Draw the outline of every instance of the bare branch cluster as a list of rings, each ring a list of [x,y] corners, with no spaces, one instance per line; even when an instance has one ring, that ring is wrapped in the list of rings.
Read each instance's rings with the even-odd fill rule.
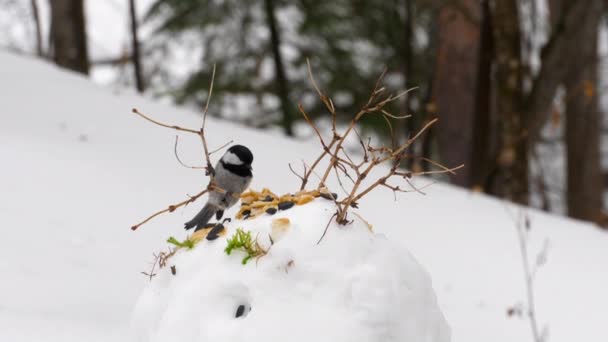
[[[166,267],[168,260],[177,252],[178,248],[174,248],[167,251],[162,251],[158,253],[153,253],[154,259],[150,271],[147,272],[143,271],[140,273],[146,276],[152,281],[152,278],[157,275],[156,270]],[[175,271],[175,266],[171,267],[173,274]]]
[[[174,149],[175,155],[179,163],[185,167],[196,169],[204,169],[207,176],[211,176],[211,180],[205,189],[193,196],[189,196],[189,198],[178,203],[170,205],[166,208],[158,211],[137,224],[132,226],[131,229],[135,230],[155,217],[168,212],[172,212],[178,208],[186,206],[195,201],[203,195],[211,190],[220,192],[224,191],[212,182],[214,173],[214,169],[211,162],[210,155],[227,146],[230,142],[211,152],[209,151],[205,134],[205,127],[209,104],[210,99],[212,94],[215,75],[215,65],[214,65],[208,94],[203,112],[203,118],[201,128],[197,130],[163,123],[152,118],[146,115],[134,108],[132,112],[144,119],[159,126],[179,131],[196,135],[200,138],[202,143],[206,165],[202,167],[185,165],[179,157],[177,152],[178,138],[176,137]]]
[[[439,169],[435,171],[417,172],[411,172],[400,169],[402,161],[413,156],[407,153],[408,147],[435,123],[437,119],[431,120],[416,134],[398,146],[372,146],[371,139],[364,140],[357,130],[357,126],[366,115],[379,115],[383,117],[392,132],[392,127],[389,119],[407,119],[408,115],[394,115],[388,112],[385,108],[388,104],[399,99],[413,89],[410,89],[396,95],[386,93],[386,89],[382,84],[384,73],[379,78],[365,105],[354,115],[343,132],[338,132],[336,109],[331,99],[322,92],[315,81],[309,63],[308,70],[310,79],[320,99],[331,116],[331,122],[332,136],[330,141],[326,141],[318,128],[300,103],[298,107],[305,120],[312,128],[318,137],[322,148],[322,152],[309,167],[305,162],[303,174],[296,173],[290,165],[291,171],[300,178],[301,182],[300,190],[304,190],[308,184],[312,174],[317,175],[315,171],[322,161],[329,159],[329,163],[319,176],[318,189],[327,188],[327,181],[332,171],[346,195],[342,200],[333,199],[337,206],[336,221],[341,224],[348,223],[347,216],[348,210],[352,207],[356,208],[361,199],[379,186],[391,189],[394,193],[414,191],[421,192],[421,189],[415,187],[410,180],[413,176],[441,173],[453,173],[464,166],[462,165],[450,169],[436,162],[423,158]],[[347,138],[352,134],[356,135],[363,155],[362,160],[355,162],[348,153],[344,145]],[[386,172],[377,178],[369,185],[364,185],[364,181],[370,173],[381,165],[389,166]],[[409,187],[404,188],[389,181],[404,180]],[[349,180],[347,185],[343,178]]]

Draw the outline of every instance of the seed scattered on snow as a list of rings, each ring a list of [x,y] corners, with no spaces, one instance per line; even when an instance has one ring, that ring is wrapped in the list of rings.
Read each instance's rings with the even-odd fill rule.
[[[337,200],[338,196],[337,193],[329,193],[322,192],[320,193],[320,197],[321,197],[328,200]]]
[[[209,232],[206,237],[207,240],[212,241],[218,238],[221,233],[224,232],[225,228],[223,224],[220,223],[216,225]]]
[[[292,201],[283,201],[285,202],[280,202],[278,205],[278,209],[281,210],[286,210],[291,208],[296,204]]]
[[[239,305],[236,312],[235,317],[235,318],[239,318],[239,317],[243,316],[245,310],[245,306],[243,305]]]

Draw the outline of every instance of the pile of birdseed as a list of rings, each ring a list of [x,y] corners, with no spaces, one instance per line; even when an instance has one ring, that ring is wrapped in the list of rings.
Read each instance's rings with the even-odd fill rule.
[[[305,190],[297,192],[294,194],[287,194],[278,196],[267,188],[259,192],[251,190],[241,195],[241,206],[236,216],[237,219],[245,220],[265,214],[273,215],[279,211],[287,210],[297,205],[303,205],[309,203],[319,197],[328,200],[337,200],[337,194],[329,192],[325,187],[318,190],[307,191]]]

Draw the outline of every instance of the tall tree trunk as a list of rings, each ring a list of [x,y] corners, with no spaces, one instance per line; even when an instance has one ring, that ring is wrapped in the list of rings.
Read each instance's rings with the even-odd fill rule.
[[[602,0],[590,0],[581,9],[586,13],[576,13],[578,20],[573,33],[563,33],[565,45],[563,51],[577,51],[577,57],[568,61],[568,71],[563,80],[566,91],[565,102],[566,120],[565,133],[566,155],[566,199],[568,215],[574,218],[601,223],[602,219],[602,204],[603,182],[601,174],[600,151],[600,137],[601,117],[598,101],[598,39],[603,6]],[[565,30],[560,25],[560,18],[566,18],[570,15],[569,11],[576,11],[577,7],[566,7],[568,0],[550,0],[548,4],[552,31]],[[582,14],[585,20],[580,20]]]
[[[134,74],[136,83],[136,88],[139,93],[143,92],[145,88],[142,74],[141,61],[139,42],[138,35],[138,28],[137,15],[135,3],[135,0],[129,0],[129,8],[131,32],[132,52],[132,61],[134,70]]]
[[[436,63],[433,96],[433,103],[440,119],[437,129],[438,142],[441,161],[447,165],[465,164],[465,168],[451,177],[452,183],[469,188],[472,184],[471,178],[472,162],[473,125],[475,109],[475,94],[477,74],[480,28],[478,23],[472,21],[471,17],[478,18],[481,11],[479,0],[462,0],[459,7],[448,4],[443,5],[439,14],[438,50]]]
[[[555,0],[551,0],[548,7],[555,12],[558,7],[560,12],[550,17],[553,25],[553,29],[541,51],[540,58],[540,68],[532,81],[530,93],[526,96],[525,107],[527,113],[525,126],[529,132],[528,136],[532,142],[537,140],[544,125],[549,117],[557,89],[563,82],[571,67],[571,62],[580,58],[579,44],[571,44],[572,40],[580,39],[579,32],[585,26],[580,24],[587,22],[593,14],[588,9],[594,0],[578,1],[564,0],[556,4]]]
[[[413,28],[413,9],[414,11],[413,0],[404,0],[405,12],[404,39],[403,41],[404,47],[403,75],[405,84],[404,83],[405,89],[410,89],[414,87],[413,82]],[[414,116],[400,121],[399,125],[403,126],[403,133],[400,139],[404,141],[410,136],[415,135],[416,123],[415,125],[416,119]],[[408,93],[404,98],[403,105],[403,113],[409,115],[413,115],[412,100],[412,94]],[[408,159],[405,166],[410,169],[414,168],[415,159]],[[419,144],[414,140],[411,150],[416,151],[416,146],[414,146]]]
[[[602,9],[601,0],[590,0],[586,10],[590,12],[585,21],[579,24],[583,27],[578,32],[578,36],[569,42],[579,49],[579,57],[571,61],[570,70],[565,82],[567,92],[566,101],[566,140],[567,162],[567,195],[568,215],[574,218],[601,223],[603,185],[600,160],[600,131],[602,123],[598,102],[598,39]]]
[[[267,24],[270,31],[272,49],[275,67],[275,73],[277,94],[280,100],[282,113],[283,116],[281,121],[285,134],[289,136],[293,136],[293,125],[294,117],[289,99],[289,94],[288,85],[282,57],[280,50],[280,35],[278,31],[276,18],[275,15],[274,0],[264,0],[264,5],[266,14]]]
[[[85,74],[89,73],[89,62],[87,44],[86,26],[84,10],[84,0],[50,0],[51,18],[51,36],[53,51],[53,59],[57,65]]]
[[[488,178],[492,169],[493,165],[492,157],[496,142],[491,139],[496,134],[494,125],[492,105],[492,82],[493,42],[493,34],[490,5],[490,0],[482,0],[481,31],[478,62],[477,79],[477,83],[475,95],[475,110],[473,140],[473,150],[471,164],[472,182],[474,187],[483,190],[489,190]]]
[[[518,203],[527,204],[528,200],[528,141],[527,132],[524,126],[524,118],[523,103],[524,99],[523,88],[523,65],[522,61],[520,20],[517,0],[495,0],[492,21],[494,33],[494,39],[496,107],[498,122],[499,151],[496,160],[495,172],[492,178],[491,192],[500,197],[506,198]]]
[[[39,12],[38,7],[37,0],[31,0],[31,8],[34,22],[36,38],[36,48],[37,54],[39,57],[43,57],[44,53],[42,43],[42,37],[40,21]]]

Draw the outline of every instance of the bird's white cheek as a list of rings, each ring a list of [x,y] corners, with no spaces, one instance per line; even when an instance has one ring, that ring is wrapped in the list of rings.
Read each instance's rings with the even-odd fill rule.
[[[226,152],[222,158],[223,162],[227,164],[238,165],[242,165],[243,163],[238,156],[230,152]]]

